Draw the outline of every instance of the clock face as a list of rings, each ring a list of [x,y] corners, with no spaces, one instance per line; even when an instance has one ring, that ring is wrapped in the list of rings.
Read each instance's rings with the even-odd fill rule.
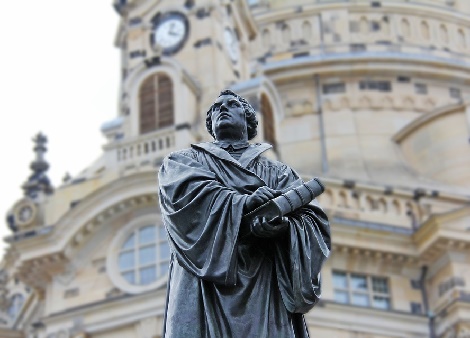
[[[237,62],[239,57],[239,46],[238,41],[234,33],[231,29],[227,28],[225,28],[224,33],[224,38],[226,45],[227,50],[230,57],[233,62]]]
[[[23,206],[19,211],[18,217],[19,219],[22,223],[26,223],[29,221],[33,214],[33,210],[31,206],[27,205],[25,206]]]
[[[35,219],[36,213],[36,207],[32,203],[28,201],[29,202],[23,202],[14,207],[14,213],[15,221],[16,221],[18,225],[23,226],[29,225]]]
[[[176,12],[171,12],[158,16],[153,20],[154,26],[151,38],[152,45],[161,47],[166,55],[175,53],[183,46],[188,34],[188,23],[187,19],[183,14]]]

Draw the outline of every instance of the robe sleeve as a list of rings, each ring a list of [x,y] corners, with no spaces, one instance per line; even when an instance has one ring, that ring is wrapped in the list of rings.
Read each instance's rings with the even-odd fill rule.
[[[179,264],[198,277],[202,279],[226,285],[232,285],[236,283],[237,262],[236,253],[236,245],[244,204],[247,196],[239,193],[225,186],[218,181],[216,174],[207,169],[194,159],[182,153],[171,153],[164,161],[159,172],[159,186],[160,204],[164,223],[169,235],[169,242]]]
[[[279,289],[285,306],[290,313],[306,313],[317,303],[321,295],[321,282],[320,273],[322,265],[329,255],[331,247],[330,229],[327,217],[315,200],[308,205],[288,215],[289,228],[285,236],[276,240],[274,244],[274,249],[276,272]],[[288,168],[280,178],[278,189],[287,190],[287,187],[299,186],[302,182],[294,172]]]

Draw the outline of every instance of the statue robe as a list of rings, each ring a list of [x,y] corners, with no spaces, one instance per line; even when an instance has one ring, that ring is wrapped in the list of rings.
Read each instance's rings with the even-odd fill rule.
[[[308,337],[308,332],[302,315],[308,311],[317,303],[320,296],[320,269],[330,250],[330,232],[327,217],[315,201],[289,215],[289,229],[280,236],[273,238],[258,238],[249,232],[249,227],[241,225],[245,199],[258,188],[265,185],[278,190],[287,190],[302,183],[297,174],[287,166],[279,162],[266,159],[260,154],[271,147],[266,144],[251,144],[237,162],[226,151],[211,143],[201,143],[184,150],[170,154],[164,161],[159,173],[160,199],[162,214],[172,252],[169,275],[168,298],[165,315],[164,336],[173,338],[188,337],[227,338]]]

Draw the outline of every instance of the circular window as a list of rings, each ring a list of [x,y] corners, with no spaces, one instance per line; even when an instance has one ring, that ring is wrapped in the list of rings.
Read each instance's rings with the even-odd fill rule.
[[[160,277],[166,274],[168,270],[170,254],[169,246],[166,237],[164,226],[148,225],[134,230],[127,238],[124,242],[119,251],[118,258],[118,268],[121,275],[129,284],[136,285],[148,285],[153,283]]]
[[[135,294],[158,288],[166,284],[169,269],[170,251],[166,230],[161,223],[160,214],[146,214],[133,218],[127,225],[116,224],[116,234],[109,246],[106,261],[106,268],[108,275],[115,286],[121,290],[128,293]]]

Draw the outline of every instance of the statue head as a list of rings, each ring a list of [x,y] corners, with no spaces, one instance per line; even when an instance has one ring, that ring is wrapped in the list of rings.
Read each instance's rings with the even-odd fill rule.
[[[219,132],[219,128],[232,128],[232,131],[236,131],[241,133],[245,133],[247,140],[253,139],[257,134],[257,130],[258,122],[254,108],[249,104],[247,100],[230,90],[226,89],[221,92],[216,100],[209,109],[206,116],[206,127],[209,133],[216,139],[218,139]],[[222,117],[216,121],[214,119],[213,113],[220,114],[222,111],[234,117],[231,119],[227,117],[224,122]],[[244,121],[238,121],[237,114],[241,111],[244,115]]]

